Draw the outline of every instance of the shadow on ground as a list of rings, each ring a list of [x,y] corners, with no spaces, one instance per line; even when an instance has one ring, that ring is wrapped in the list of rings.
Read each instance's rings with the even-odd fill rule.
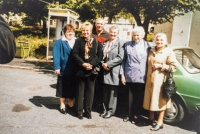
[[[123,119],[126,115],[126,113],[128,106],[128,91],[127,89],[123,89],[120,91],[119,89],[118,96],[118,100],[116,114],[115,116],[121,118],[123,121]],[[179,127],[179,128],[193,132],[195,131],[196,124],[198,124],[198,122],[195,118],[195,116],[188,113],[187,112],[185,119],[181,122],[177,124],[169,124],[167,125],[175,126]],[[141,121],[143,122],[147,121],[149,113],[149,111],[145,110],[141,113]],[[155,117],[157,120],[157,114],[156,112]]]
[[[52,109],[60,111],[59,108],[59,98],[55,97],[45,96],[32,96],[34,97],[28,100],[33,103],[35,106],[39,107],[43,107],[43,106],[49,109]],[[67,107],[67,113],[73,116],[77,116],[75,114],[75,108],[73,107],[71,108]]]
[[[28,64],[32,64],[36,67],[34,68],[40,69],[44,69],[53,70],[53,62],[43,61],[24,61],[24,63]]]
[[[59,111],[59,98],[55,97],[43,96],[32,96],[34,97],[28,100],[38,107],[42,107],[44,106],[49,109],[54,109]],[[128,104],[127,90],[123,90],[125,91],[119,91],[118,98],[118,102],[117,106],[116,115],[115,116],[122,119],[126,116],[126,110],[128,106],[127,104]],[[195,131],[195,126],[196,124],[194,116],[188,114],[183,122],[180,123],[175,125],[174,123],[172,126],[176,126],[182,129],[187,130],[192,132]],[[143,114],[142,112],[141,115],[141,119],[142,121],[146,121],[148,116],[149,111],[144,110]],[[76,117],[76,112],[74,107],[72,108],[68,108],[67,110],[68,114],[72,115],[72,116]],[[56,84],[52,84],[54,85],[49,85],[54,88],[55,88]],[[100,113],[100,111],[93,110],[91,111]],[[169,123],[168,125],[170,125]]]

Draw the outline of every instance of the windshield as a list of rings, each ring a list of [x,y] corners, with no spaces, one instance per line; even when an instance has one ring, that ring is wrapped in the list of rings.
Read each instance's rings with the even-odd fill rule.
[[[178,49],[174,50],[174,51],[176,55],[176,58],[179,63],[182,64],[182,65],[186,70],[187,71],[190,73],[200,73],[200,57],[193,51],[195,50],[189,49]]]

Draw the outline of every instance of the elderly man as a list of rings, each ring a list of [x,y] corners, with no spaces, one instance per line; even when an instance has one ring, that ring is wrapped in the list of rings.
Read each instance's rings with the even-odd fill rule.
[[[95,27],[93,31],[93,36],[101,43],[109,39],[109,35],[107,31],[106,32],[104,28],[105,24],[105,23],[103,19],[101,18],[97,18],[95,22]]]
[[[105,23],[103,19],[101,18],[97,18],[95,21],[95,27],[93,29],[93,37],[97,39],[101,44],[106,41],[109,40],[109,33],[104,29]],[[103,100],[102,101],[103,97],[103,93],[102,88],[100,82],[101,84],[101,76],[103,75],[99,74],[97,80],[96,78],[95,88],[94,95],[93,108],[100,112],[102,112],[103,108],[102,106]]]

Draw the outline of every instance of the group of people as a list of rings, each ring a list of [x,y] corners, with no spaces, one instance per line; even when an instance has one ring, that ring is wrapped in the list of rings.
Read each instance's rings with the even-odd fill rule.
[[[100,117],[109,118],[114,115],[116,111],[118,91],[120,83],[127,86],[129,99],[127,113],[123,120],[125,122],[129,121],[134,124],[141,125],[152,125],[151,130],[156,131],[163,128],[163,120],[165,109],[171,106],[171,100],[166,98],[162,94],[162,90],[163,82],[165,81],[167,72],[170,68],[174,71],[176,70],[176,58],[174,53],[171,49],[167,47],[167,39],[165,34],[159,32],[155,37],[154,42],[156,46],[152,47],[149,43],[144,40],[145,34],[143,27],[137,26],[132,30],[133,40],[125,43],[118,38],[119,30],[118,26],[112,26],[109,28],[109,32],[105,31],[104,26],[104,19],[98,18],[95,22],[95,30],[93,30],[93,25],[88,22],[83,23],[81,26],[82,37],[75,38],[75,28],[70,24],[68,24],[63,28],[64,36],[55,42],[53,48],[53,54],[55,74],[58,74],[56,96],[60,98],[60,112],[66,115],[67,111],[65,103],[67,97],[69,107],[73,107],[73,102],[75,97],[75,105],[77,116],[80,119],[86,118],[91,119],[91,112],[93,104],[93,100],[102,103],[102,112],[100,113]],[[140,117],[143,108],[150,111],[149,114],[149,120],[146,122],[141,122]],[[154,112],[158,112],[158,119],[156,120],[154,116]],[[101,69],[97,72],[97,67]]]

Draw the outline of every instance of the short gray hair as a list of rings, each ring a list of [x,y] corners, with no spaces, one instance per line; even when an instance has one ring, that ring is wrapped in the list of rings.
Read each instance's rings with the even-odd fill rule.
[[[97,18],[95,21],[95,25],[97,22],[98,21],[102,21],[104,26],[105,24],[105,22],[103,18]]]
[[[162,33],[157,33],[154,38],[154,43],[156,43],[156,39],[157,37],[161,37],[162,38],[165,45],[167,45],[168,44],[167,39],[167,38],[166,34]]]
[[[143,27],[142,26],[138,26],[134,28],[132,32],[133,33],[139,33],[143,39],[145,36],[145,31]]]
[[[114,25],[109,28],[109,32],[114,29],[117,29],[119,34],[119,27],[116,25]]]

